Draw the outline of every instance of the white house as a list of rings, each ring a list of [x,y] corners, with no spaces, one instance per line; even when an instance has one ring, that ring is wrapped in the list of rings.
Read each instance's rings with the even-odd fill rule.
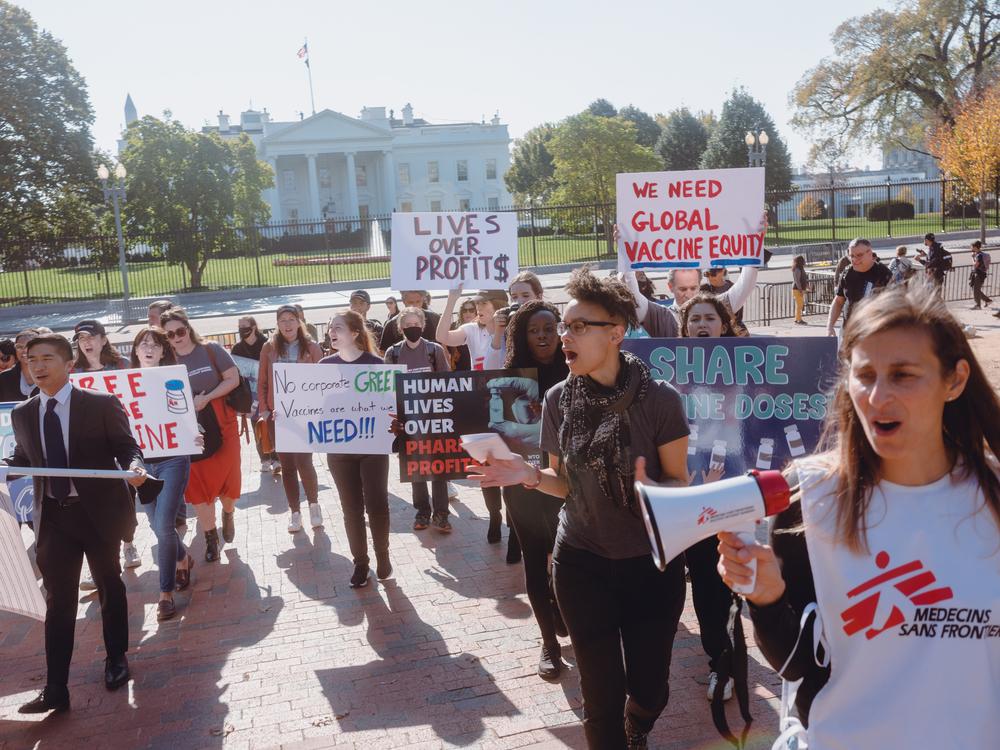
[[[241,112],[239,125],[230,124],[229,117],[220,111],[217,126],[205,126],[203,132],[216,132],[225,139],[245,133],[255,142],[259,158],[268,162],[274,171],[276,187],[264,194],[272,209],[272,221],[293,223],[387,214],[396,211],[437,211],[497,208],[512,203],[503,179],[510,162],[508,129],[495,115],[490,122],[435,125],[414,117],[409,103],[402,110],[402,120],[380,107],[365,107],[358,119],[327,109],[295,122],[272,122],[266,110]]]

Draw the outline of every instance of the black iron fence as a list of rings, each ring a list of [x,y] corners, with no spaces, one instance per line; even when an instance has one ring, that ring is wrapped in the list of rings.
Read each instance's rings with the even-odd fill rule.
[[[391,216],[380,215],[200,231],[153,234],[125,234],[126,265],[131,296],[136,298],[164,296],[188,291],[317,285],[339,282],[376,282],[388,279],[391,242]],[[919,236],[929,231],[946,232],[976,229],[981,210],[992,228],[1000,226],[1000,209],[995,188],[981,205],[963,192],[955,180],[927,180],[903,183],[817,186],[768,196],[770,219],[766,244],[770,247],[800,245],[811,263],[830,261],[843,253],[842,242],[855,236],[878,237]],[[0,239],[0,306],[122,297],[123,283],[116,235]],[[495,210],[516,212],[518,220],[518,255],[521,268],[542,268],[613,259],[611,236],[614,205],[583,205],[503,207]]]

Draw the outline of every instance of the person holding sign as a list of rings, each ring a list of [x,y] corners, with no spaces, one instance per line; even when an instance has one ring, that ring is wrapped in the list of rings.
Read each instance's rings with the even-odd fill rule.
[[[270,420],[268,429],[273,430],[274,394],[272,368],[273,363],[318,363],[323,357],[321,348],[310,336],[293,305],[285,305],[277,309],[277,329],[261,351],[257,385],[261,419]],[[318,480],[311,453],[295,453],[279,452],[278,457],[281,468],[282,482],[290,514],[288,533],[296,533],[302,530],[299,489],[299,477],[302,482],[309,508],[311,528],[320,528],[324,523],[318,500]]]
[[[620,351],[628,326],[637,326],[634,297],[620,280],[598,279],[587,268],[575,270],[566,289],[571,299],[557,328],[571,377],[547,390],[543,407],[541,448],[549,454],[549,469],[534,468],[521,458],[490,461],[471,477],[487,487],[520,485],[564,499],[553,557],[555,591],[576,655],[584,703],[584,727],[589,748],[604,750],[645,747],[646,737],[667,704],[672,643],[684,604],[685,586],[682,561],[676,557],[661,574],[652,562],[650,544],[633,489],[635,481],[686,487],[688,427],[680,394],[666,382],[653,380],[648,367],[631,353]]]
[[[351,589],[367,586],[370,581],[370,561],[364,515],[368,516],[376,558],[376,576],[380,581],[389,578],[393,570],[389,555],[389,529],[388,484],[389,456],[380,454],[341,454],[329,453],[326,458],[339,494],[349,546],[355,567],[350,582]],[[358,313],[349,310],[332,317],[329,328],[330,341],[336,353],[320,360],[320,364],[357,365],[384,364],[382,358],[376,355],[374,343],[362,317]]]
[[[756,637],[765,657],[786,681],[802,680],[793,698],[801,721],[788,728],[812,748],[995,748],[1000,732],[1000,509],[1000,480],[996,458],[1000,453],[1000,403],[957,322],[930,284],[908,288],[900,284],[860,304],[845,326],[840,351],[841,368],[826,423],[826,449],[814,457],[797,460],[786,474],[799,501],[774,518],[770,546],[746,544],[733,534],[719,534],[719,571],[728,586],[751,584],[749,561],[756,560],[756,578],[748,598]]]
[[[229,354],[220,345],[213,342],[204,344],[191,326],[184,308],[174,307],[161,315],[161,323],[179,364],[186,365],[194,399],[194,405],[199,417],[199,424],[219,433],[220,445],[209,455],[192,463],[191,473],[185,493],[186,501],[194,506],[206,542],[205,561],[218,562],[220,550],[215,511],[215,498],[221,501],[223,540],[230,544],[235,538],[234,515],[236,503],[241,491],[240,448],[236,412],[226,401],[228,394],[239,386],[239,370]],[[210,444],[206,438],[206,454]],[[201,414],[206,408],[212,411]]]
[[[176,614],[173,591],[185,591],[190,585],[193,559],[185,548],[175,523],[179,508],[184,504],[184,496],[191,468],[190,456],[172,456],[163,458],[151,458],[146,460],[147,473],[163,481],[163,486],[154,502],[142,504],[157,540],[157,562],[159,570],[160,596],[157,607],[157,621],[171,620]],[[176,364],[176,359],[165,333],[159,328],[142,327],[134,339],[130,363],[131,367],[148,368]]]
[[[119,562],[120,540],[133,532],[136,524],[134,500],[126,484],[119,479],[48,477],[35,476],[33,517],[36,531],[36,559],[43,578],[46,595],[45,646],[47,671],[45,686],[36,698],[20,707],[19,713],[30,714],[70,709],[68,682],[78,605],[78,587],[83,558],[88,558],[99,592],[105,648],[105,686],[112,691],[129,681],[127,600]],[[147,480],[141,452],[132,434],[125,410],[116,396],[74,388],[68,379],[74,363],[72,346],[64,337],[50,334],[33,338],[27,345],[28,368],[41,393],[18,405],[10,414],[17,443],[12,457],[5,460],[7,466],[114,470],[126,466],[136,475],[127,482],[136,488]]]

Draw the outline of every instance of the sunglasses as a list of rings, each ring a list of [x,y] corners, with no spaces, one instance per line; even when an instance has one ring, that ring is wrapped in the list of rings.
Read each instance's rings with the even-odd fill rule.
[[[180,339],[187,336],[187,328],[180,328],[182,329],[168,330],[165,332],[168,340]]]

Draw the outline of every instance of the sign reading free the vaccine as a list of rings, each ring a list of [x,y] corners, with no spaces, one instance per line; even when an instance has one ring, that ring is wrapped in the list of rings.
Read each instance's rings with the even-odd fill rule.
[[[688,468],[693,484],[701,484],[712,472],[712,478],[734,477],[751,469],[782,469],[792,459],[815,452],[828,406],[828,395],[836,374],[836,339],[824,337],[783,338],[757,337],[729,337],[725,338],[629,339],[623,345],[650,365],[652,378],[669,382],[680,392],[691,431],[688,452]]]

